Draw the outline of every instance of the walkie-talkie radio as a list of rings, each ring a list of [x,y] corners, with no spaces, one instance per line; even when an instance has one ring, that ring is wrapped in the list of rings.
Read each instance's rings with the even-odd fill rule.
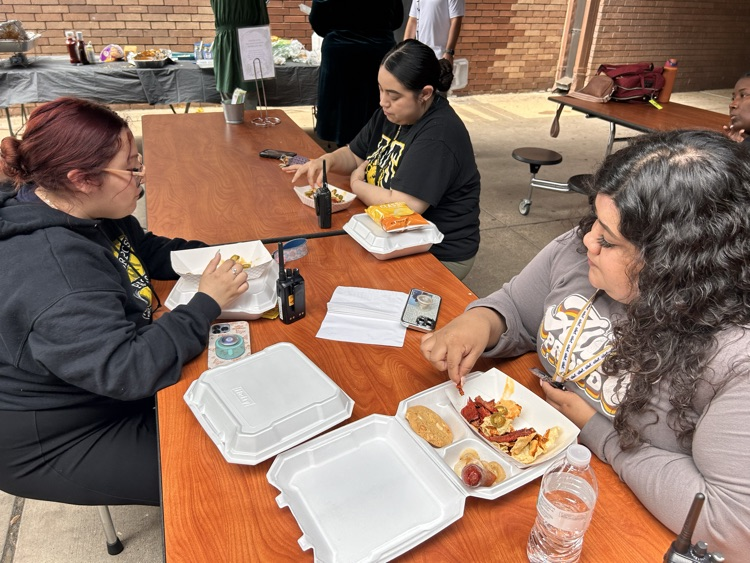
[[[681,532],[676,539],[670,546],[663,559],[664,563],[724,563],[725,559],[723,555],[717,552],[709,553],[706,541],[698,541],[693,545],[691,545],[692,535],[706,496],[701,493],[697,493],[690,508]]]
[[[323,160],[323,171],[322,186],[317,189],[314,193],[315,208],[318,219],[319,228],[331,228],[332,203],[331,194],[327,183],[326,162],[327,161]]]
[[[305,302],[305,290],[304,281],[297,268],[293,269],[285,269],[284,261],[283,246],[282,242],[278,242],[278,247],[279,269],[279,276],[276,287],[278,300],[279,318],[286,324],[290,324],[304,317],[306,309]]]

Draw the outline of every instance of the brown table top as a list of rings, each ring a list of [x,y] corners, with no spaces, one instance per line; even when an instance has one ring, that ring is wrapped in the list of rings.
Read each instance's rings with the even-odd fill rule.
[[[595,117],[642,132],[663,131],[678,129],[708,129],[721,131],[723,126],[729,123],[729,115],[672,102],[663,103],[661,111],[649,103],[629,103],[615,102],[599,103],[586,101],[568,96],[551,96],[549,100],[586,114]]]
[[[158,407],[166,561],[209,561],[221,554],[221,561],[312,561],[312,552],[302,551],[296,542],[302,534],[291,512],[276,505],[277,490],[267,482],[266,475],[273,459],[251,466],[227,463],[199,424],[182,398],[190,383],[206,369],[207,356],[205,352],[185,367],[180,383],[158,392]],[[338,285],[362,286],[407,292],[413,285],[443,296],[438,328],[459,314],[476,297],[429,253],[387,261],[377,261],[348,236],[310,239],[308,255],[294,263],[306,279],[307,318],[288,326],[276,320],[250,321],[252,349],[258,351],[277,342],[292,342],[355,401],[353,416],[342,425],[375,413],[394,415],[401,400],[446,381],[445,375],[432,368],[419,352],[420,333],[408,330],[403,348],[361,345],[314,338],[325,315],[328,300]],[[494,501],[467,498],[464,517],[403,556],[402,560],[415,561],[489,560],[502,551],[504,561],[524,561],[526,540],[534,522],[538,480]],[[595,459],[594,464],[601,493],[585,543],[582,561],[629,561],[636,552],[641,560],[660,560],[674,536],[652,517],[611,469]],[[532,390],[539,392],[538,380],[526,368],[540,365],[534,353],[518,359],[494,363],[483,359],[476,368],[483,370],[495,365]],[[164,298],[170,284],[162,281],[156,288]]]
[[[263,148],[290,149],[311,157],[323,151],[281,112],[271,112],[283,118],[276,128],[257,128],[247,121],[242,125],[225,125],[222,113],[150,116],[144,117],[144,144],[149,170],[149,227],[158,234],[196,238],[215,243],[318,231],[314,211],[302,205],[275,161],[256,157]],[[297,542],[302,533],[290,511],[276,506],[277,491],[265,478],[273,459],[252,466],[227,463],[182,399],[189,385],[206,370],[206,351],[185,366],[180,382],[157,393],[165,552],[169,562],[312,561],[312,551],[302,551]],[[417,287],[443,296],[438,328],[461,313],[476,296],[429,253],[379,262],[347,235],[308,240],[308,255],[292,263],[305,278],[307,317],[291,325],[263,319],[250,322],[251,348],[256,352],[278,342],[292,342],[355,401],[352,417],[340,426],[374,413],[394,415],[401,400],[446,381],[446,376],[432,368],[419,351],[420,333],[408,330],[403,348],[362,345],[315,338],[335,287],[342,285],[402,291]],[[538,480],[493,501],[468,497],[463,518],[402,556],[407,561],[525,560],[525,544],[534,520]],[[583,561],[631,561],[635,553],[642,560],[660,560],[674,536],[652,517],[609,467],[594,459],[601,492],[583,551]],[[514,360],[497,362],[481,359],[476,368],[484,371],[494,364],[537,393],[538,383],[527,367],[539,365],[535,353]],[[174,282],[154,282],[155,288],[164,301]],[[334,213],[334,228],[342,226],[352,211]]]
[[[280,118],[282,122],[272,127],[257,127],[250,120],[261,112],[248,110],[243,124],[226,124],[222,112],[150,115],[143,116],[144,160],[147,164],[147,218],[149,229],[162,236],[198,239],[210,244],[263,239],[340,230],[353,213],[361,213],[365,207],[356,199],[350,208],[333,214],[331,230],[319,229],[314,209],[302,204],[293,189],[290,175],[280,169],[278,160],[258,157],[259,152],[267,148],[289,150],[310,158],[324,154],[323,149],[281,110],[271,110],[267,114]],[[348,178],[331,174],[328,179],[330,185],[349,190]],[[306,185],[303,180],[296,185]]]

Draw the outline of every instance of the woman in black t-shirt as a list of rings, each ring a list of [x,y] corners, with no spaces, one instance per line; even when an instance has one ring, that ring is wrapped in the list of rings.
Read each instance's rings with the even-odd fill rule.
[[[305,177],[311,186],[322,183],[322,163],[326,161],[327,171],[351,175],[350,188],[366,206],[402,201],[436,225],[445,238],[430,251],[461,280],[470,272],[479,246],[479,208],[480,178],[468,132],[446,98],[436,95],[438,91],[448,91],[453,75],[442,71],[433,50],[416,40],[405,40],[385,55],[378,74],[381,107],[349,145],[302,165],[287,168],[295,173],[292,182]]]

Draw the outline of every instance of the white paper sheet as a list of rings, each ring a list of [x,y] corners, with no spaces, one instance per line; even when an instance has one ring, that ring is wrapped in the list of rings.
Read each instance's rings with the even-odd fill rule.
[[[401,292],[355,287],[336,287],[328,306],[328,312],[316,336],[323,339],[368,344],[375,344],[398,347],[403,346],[406,329],[400,322],[402,312],[408,298],[408,294]]]
[[[241,62],[244,81],[250,81],[262,78],[275,78],[275,71],[273,61],[270,26],[265,25],[239,28],[237,29],[240,51]]]

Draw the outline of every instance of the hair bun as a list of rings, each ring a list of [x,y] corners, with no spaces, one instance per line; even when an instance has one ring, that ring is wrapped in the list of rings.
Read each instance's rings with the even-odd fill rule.
[[[448,59],[442,58],[439,61],[440,71],[438,87],[438,91],[444,92],[448,91],[452,84],[454,76],[453,71],[453,64]]]

